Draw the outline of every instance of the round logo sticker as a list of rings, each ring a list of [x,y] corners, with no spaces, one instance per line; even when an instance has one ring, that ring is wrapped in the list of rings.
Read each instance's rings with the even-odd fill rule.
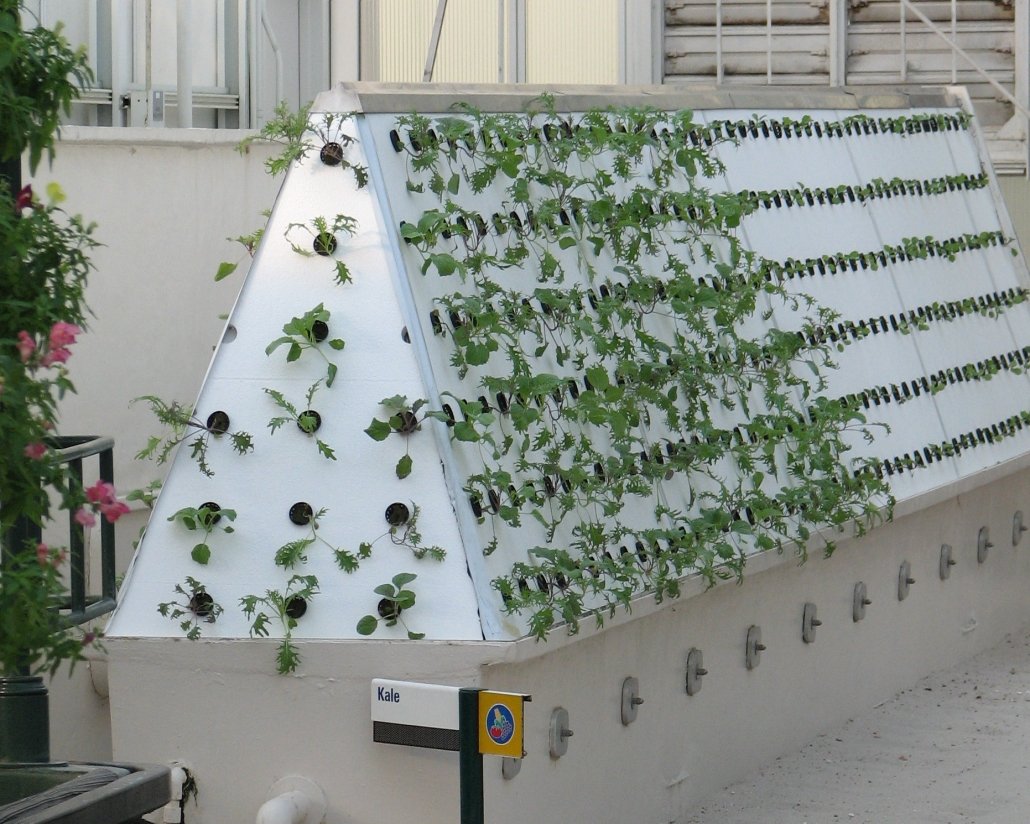
[[[486,715],[486,727],[491,740],[500,745],[505,745],[511,740],[514,733],[514,720],[511,710],[503,704],[498,703],[490,707]]]

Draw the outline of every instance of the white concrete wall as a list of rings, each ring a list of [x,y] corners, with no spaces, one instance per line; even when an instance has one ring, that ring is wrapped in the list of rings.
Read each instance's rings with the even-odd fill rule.
[[[269,178],[261,165],[271,149],[258,145],[242,158],[233,148],[245,133],[228,131],[157,132],[144,130],[66,127],[52,168],[44,163],[33,178],[23,173],[40,193],[50,179],[60,183],[67,195],[66,209],[97,223],[96,238],[104,244],[91,255],[96,268],[86,296],[94,315],[68,363],[79,394],[68,396],[61,406],[62,434],[99,434],[115,436],[115,482],[121,494],[164,476],[168,467],[134,461],[133,456],[160,427],[143,406],[130,407],[131,399],[146,394],[193,403],[224,322],[218,318],[232,306],[249,262],[243,249],[225,238],[251,231],[264,223],[261,211],[272,206],[280,182]],[[65,667],[50,681],[52,753],[55,758],[110,759],[111,745],[107,699],[94,690],[89,666],[80,663],[70,678]],[[148,514],[137,510],[119,522],[117,533],[118,570],[123,571],[131,557],[133,543]],[[220,260],[242,260],[238,272],[218,285],[212,279]],[[86,472],[96,472],[96,462],[87,462]]]
[[[486,820],[493,824],[580,822],[595,824],[662,824],[677,822],[705,796],[915,682],[920,676],[988,648],[1030,620],[1030,536],[1014,548],[1011,538],[1013,510],[1030,511],[1030,471],[1023,470],[842,544],[830,560],[815,557],[799,568],[790,557],[756,557],[752,576],[740,587],[730,584],[656,608],[643,601],[631,617],[618,616],[609,628],[570,639],[559,634],[546,643],[302,641],[303,675],[280,678],[267,665],[274,643],[114,639],[110,679],[115,758],[128,760],[188,762],[199,785],[198,805],[187,809],[190,824],[251,820],[274,781],[295,773],[317,781],[330,799],[326,824],[364,824],[404,820],[448,824],[458,819],[458,755],[372,743],[369,680],[376,676],[532,693],[526,709],[526,757],[518,777],[505,781],[499,759],[485,758]],[[548,755],[548,724],[553,707],[568,708],[574,734],[565,757],[553,761]],[[644,703],[634,724],[624,727],[620,720],[620,689],[625,676],[638,676]],[[695,697],[684,693],[685,655],[692,646],[702,649],[708,674]],[[760,624],[767,649],[754,671],[744,666],[744,640],[749,624]],[[816,602],[822,622],[813,645],[801,642],[801,614],[805,601]],[[863,622],[851,620],[852,590],[857,580],[866,582],[872,603]],[[952,543],[958,563],[947,582],[937,577],[941,542]],[[981,525],[989,525],[994,544],[984,565],[976,562],[976,535]],[[900,561],[910,561],[915,582],[906,601],[896,597]]]

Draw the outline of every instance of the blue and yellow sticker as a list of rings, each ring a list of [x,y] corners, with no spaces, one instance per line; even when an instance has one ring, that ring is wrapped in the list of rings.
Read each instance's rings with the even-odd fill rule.
[[[479,753],[486,755],[495,755],[522,759],[524,738],[523,731],[523,704],[526,697],[522,694],[482,691],[479,694]]]

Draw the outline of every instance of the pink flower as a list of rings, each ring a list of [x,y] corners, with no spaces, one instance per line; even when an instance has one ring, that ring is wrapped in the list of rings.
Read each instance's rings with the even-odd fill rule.
[[[95,484],[86,490],[86,497],[94,509],[98,509],[105,519],[110,523],[115,523],[121,516],[129,513],[130,509],[126,504],[118,500],[113,484],[99,479]]]
[[[16,208],[20,210],[28,208],[32,205],[32,192],[31,185],[25,185],[19,192],[16,199]]]
[[[41,366],[48,367],[56,363],[64,363],[71,357],[71,351],[63,347],[50,350],[40,359]]]
[[[51,349],[57,349],[66,347],[76,342],[76,337],[82,330],[76,325],[61,321],[57,321],[51,328],[49,335],[49,345]]]
[[[46,454],[47,448],[42,442],[34,442],[27,445],[24,449],[25,456],[32,460],[41,461]]]
[[[50,562],[50,551],[48,547],[45,543],[39,543],[36,548],[37,560],[40,566],[47,566]]]
[[[26,363],[29,361],[36,349],[36,343],[26,330],[21,330],[18,334],[18,342],[17,346],[22,362]]]
[[[75,522],[84,527],[92,527],[96,525],[96,520],[92,512],[84,508],[81,508],[75,512],[73,519]]]
[[[113,500],[115,493],[113,484],[99,479],[95,484],[86,490],[86,496],[88,501],[94,504],[98,504]]]
[[[115,500],[99,504],[100,511],[104,518],[110,523],[115,523],[121,516],[130,513],[128,505],[120,501]]]
[[[84,633],[82,640],[82,646],[85,647],[92,645],[96,640],[96,634],[92,631]]]

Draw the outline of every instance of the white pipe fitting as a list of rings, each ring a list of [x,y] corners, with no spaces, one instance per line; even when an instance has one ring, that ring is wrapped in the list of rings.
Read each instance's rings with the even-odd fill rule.
[[[320,824],[324,819],[327,809],[325,797],[320,787],[311,780],[299,776],[288,776],[275,783],[269,791],[268,799],[257,812],[256,824]]]

